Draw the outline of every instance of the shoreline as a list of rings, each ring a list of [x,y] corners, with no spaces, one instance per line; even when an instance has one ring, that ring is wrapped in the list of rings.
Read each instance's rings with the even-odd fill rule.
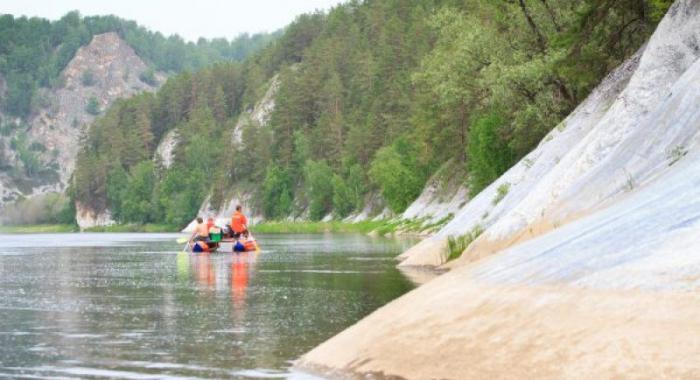
[[[28,234],[51,233],[64,233],[79,232],[79,228],[77,225],[63,224],[33,224],[31,225],[0,225],[0,233],[5,234]]]
[[[414,220],[384,219],[380,220],[368,220],[359,222],[331,221],[320,222],[312,221],[270,221],[254,225],[250,228],[253,233],[270,234],[309,234],[332,233],[359,233],[374,236],[383,236],[390,237],[395,236],[424,238],[434,233],[435,225],[429,225],[428,228],[423,228],[423,220]],[[0,225],[0,233],[69,233],[88,232],[97,233],[101,232],[110,233],[179,233],[183,230],[176,226],[164,224],[141,224],[127,223],[92,227],[80,230],[79,226],[71,224],[40,224],[18,225]]]

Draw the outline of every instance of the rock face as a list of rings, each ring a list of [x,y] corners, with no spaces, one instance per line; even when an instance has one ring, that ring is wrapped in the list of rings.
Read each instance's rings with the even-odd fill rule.
[[[428,181],[421,195],[405,210],[401,216],[404,219],[425,219],[429,222],[435,222],[454,214],[469,201],[469,191],[465,184],[459,182],[456,178],[460,178],[462,176],[448,176],[442,179],[446,174],[439,173]],[[448,164],[443,169],[449,171],[450,168]]]
[[[88,111],[88,104],[91,100],[97,103],[97,108],[89,111],[103,112],[117,99],[128,97],[143,91],[154,91],[155,87],[141,81],[138,76],[149,68],[135,53],[133,49],[114,32],[94,36],[89,44],[80,48],[61,74],[62,85],[57,88],[39,90],[38,98],[43,99],[41,108],[26,121],[29,126],[27,131],[28,143],[41,144],[46,150],[39,156],[44,166],[53,168],[57,175],[52,178],[44,178],[27,188],[20,189],[6,177],[0,177],[1,187],[14,190],[15,196],[36,194],[52,191],[62,191],[73,171],[79,146],[79,138],[87,126],[91,123],[95,116]],[[155,74],[160,84],[165,77],[160,74]]]
[[[81,230],[97,227],[107,226],[115,224],[114,220],[113,220],[109,211],[108,210],[97,214],[91,208],[83,206],[79,201],[76,204],[76,221]]]
[[[94,36],[89,45],[80,48],[61,74],[65,81],[63,87],[48,93],[48,97],[57,99],[57,104],[50,108],[42,110],[32,123],[31,134],[36,140],[45,144],[48,149],[58,148],[58,155],[57,159],[60,164],[61,180],[63,184],[73,171],[78,147],[78,139],[81,132],[94,118],[86,109],[91,97],[97,100],[100,112],[106,110],[116,99],[129,97],[143,91],[151,91],[155,88],[141,81],[138,76],[149,68],[135,53],[134,50],[114,32]],[[85,82],[85,75],[92,75],[92,81]]]
[[[263,97],[256,103],[252,109],[247,110],[240,115],[233,131],[232,138],[232,143],[238,145],[244,144],[242,137],[243,129],[251,125],[258,128],[266,128],[275,105],[275,96],[279,88],[280,82],[279,75],[275,75],[270,81],[270,83]]]
[[[697,253],[700,233],[700,0],[677,0],[641,52],[611,74],[585,102],[531,154],[463,208],[436,238],[426,240],[403,255],[406,263],[431,263],[442,261],[446,236],[463,234],[480,224],[486,230],[457,261],[449,264],[452,270],[389,304],[304,356],[297,365],[317,370],[349,372],[353,374],[378,373],[406,378],[700,378],[700,341],[694,331],[700,331],[700,257]],[[507,194],[496,197],[504,183],[509,183]]]
[[[163,137],[156,149],[155,156],[154,158],[162,163],[163,167],[168,168],[172,165],[174,158],[174,151],[179,139],[178,131],[174,129],[167,132]]]

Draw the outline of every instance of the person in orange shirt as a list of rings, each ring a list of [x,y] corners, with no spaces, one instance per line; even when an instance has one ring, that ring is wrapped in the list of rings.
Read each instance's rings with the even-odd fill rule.
[[[237,239],[243,234],[248,234],[248,222],[246,216],[241,212],[242,208],[242,205],[237,205],[231,221],[231,228],[233,233],[233,237]]]

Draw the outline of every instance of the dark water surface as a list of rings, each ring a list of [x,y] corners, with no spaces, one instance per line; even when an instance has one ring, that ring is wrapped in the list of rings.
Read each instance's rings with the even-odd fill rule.
[[[393,256],[409,246],[412,242],[370,238],[360,235],[276,235],[256,236],[263,247],[262,253],[198,255],[177,253],[182,248],[173,241],[180,235],[160,234],[52,234],[48,235],[0,235],[0,378],[116,378],[139,379],[182,378],[308,378],[303,374],[289,372],[290,362],[377,308],[411,289],[414,285],[394,268]]]

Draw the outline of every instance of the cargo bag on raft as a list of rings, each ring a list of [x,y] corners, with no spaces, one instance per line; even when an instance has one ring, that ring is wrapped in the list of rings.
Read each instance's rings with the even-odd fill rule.
[[[220,231],[218,232],[213,232],[209,234],[209,240],[213,243],[220,243],[222,238],[224,237],[224,234]]]
[[[233,246],[233,251],[236,252],[245,252],[246,250],[246,246],[245,248],[244,244],[239,241],[236,241]]]
[[[207,243],[205,242],[200,241],[195,243],[192,246],[192,252],[198,253],[209,252],[209,247]],[[201,245],[203,244],[206,248],[205,248]]]

